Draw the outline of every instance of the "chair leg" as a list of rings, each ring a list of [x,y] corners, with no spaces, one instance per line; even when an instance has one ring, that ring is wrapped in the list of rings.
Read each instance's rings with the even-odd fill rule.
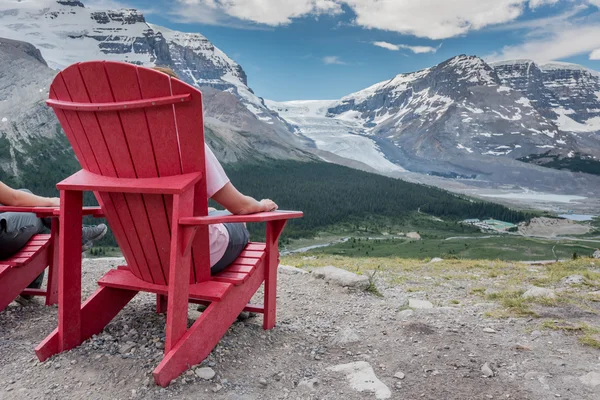
[[[166,323],[165,354],[171,350],[174,345],[178,342],[185,333],[187,329],[188,311],[189,283],[191,271],[191,251],[189,251],[193,237],[190,230],[189,236],[187,233],[188,228],[179,225],[179,219],[184,216],[189,216],[193,207],[193,190],[188,190],[182,194],[173,196],[172,231],[170,249],[170,264],[168,282],[167,317]]]
[[[60,230],[61,234],[59,240],[59,266],[58,283],[59,287],[58,300],[59,306],[58,313],[59,351],[65,351],[77,346],[81,343],[81,268],[82,264],[81,257],[82,225],[82,193],[74,191],[61,191]]]
[[[165,355],[163,359],[153,372],[156,383],[163,387],[168,386],[171,381],[192,366],[198,364],[206,358],[226,333],[239,314],[243,310],[262,283],[265,265],[263,264],[244,285],[234,287],[222,300],[210,303],[207,308],[195,322]]]
[[[276,300],[277,278],[277,271],[279,260],[278,241],[286,222],[284,219],[277,221],[272,221],[267,223],[266,242],[266,258],[265,283],[264,306],[263,327],[266,331],[272,329],[276,323]]]
[[[54,305],[58,303],[58,278],[59,252],[59,221],[54,220],[51,229],[51,248],[50,248],[48,264],[49,264],[46,294],[46,306]]]
[[[134,291],[105,287],[101,287],[83,304],[80,306],[81,326],[81,334],[78,345],[95,334],[100,333],[104,328],[127,304],[138,292]],[[40,361],[44,361],[50,357],[65,350],[66,349],[60,347],[59,338],[59,329],[57,328],[42,342],[36,347],[35,351]]]

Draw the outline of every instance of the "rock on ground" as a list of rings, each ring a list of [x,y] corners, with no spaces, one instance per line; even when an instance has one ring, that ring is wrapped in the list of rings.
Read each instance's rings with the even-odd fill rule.
[[[204,367],[202,368],[198,368],[195,370],[195,374],[200,378],[206,380],[210,380],[214,378],[216,374],[214,370],[212,368],[208,367]]]
[[[410,232],[406,234],[406,237],[412,239],[421,240],[421,235],[419,233],[415,232]]]
[[[306,271],[302,269],[291,266],[283,265],[279,265],[278,269],[279,273],[284,274],[290,275],[299,274],[308,274],[308,271]]]
[[[430,302],[426,300],[414,299],[409,299],[409,306],[410,308],[419,309],[432,309],[434,305]]]
[[[565,278],[564,278],[563,282],[567,285],[577,285],[584,284],[585,282],[585,277],[584,277],[580,275],[572,275]]]
[[[593,254],[593,258],[598,259],[600,259],[600,249],[597,249]]]
[[[556,295],[554,291],[550,289],[539,287],[533,286],[525,292],[522,296],[524,298],[556,298]]]
[[[340,372],[345,374],[348,381],[353,389],[359,392],[369,392],[375,394],[376,399],[387,399],[391,398],[391,391],[383,382],[379,380],[370,364],[364,361],[358,361],[356,362],[329,367],[328,370],[336,372]]]
[[[481,370],[482,374],[486,377],[492,377],[494,376],[494,372],[493,371],[490,367],[488,363],[485,363],[481,368]]]
[[[343,346],[351,343],[355,343],[360,341],[360,337],[354,329],[348,327],[344,328],[335,334],[331,341],[332,344],[338,346]]]
[[[327,266],[325,267],[317,268],[313,270],[314,276],[318,278],[323,279],[327,282],[335,284],[339,286],[345,287],[358,290],[363,290],[367,289],[369,285],[369,281],[368,277],[360,275],[338,268],[331,266]]]
[[[584,385],[589,386],[595,388],[595,387],[600,385],[600,372],[589,372],[589,373],[581,377],[580,376],[580,380]]]

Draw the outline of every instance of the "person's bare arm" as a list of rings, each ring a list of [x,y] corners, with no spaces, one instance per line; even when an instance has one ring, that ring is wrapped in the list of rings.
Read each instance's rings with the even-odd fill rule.
[[[264,199],[260,201],[240,193],[229,181],[222,189],[215,193],[211,198],[220,204],[233,214],[242,215],[276,210],[278,205],[269,199]]]
[[[20,207],[60,207],[60,199],[43,197],[35,195],[25,192],[13,189],[6,185],[0,182],[0,204],[7,206]]]

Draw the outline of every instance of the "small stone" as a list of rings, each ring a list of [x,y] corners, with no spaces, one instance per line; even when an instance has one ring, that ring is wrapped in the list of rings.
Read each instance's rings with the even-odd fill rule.
[[[600,259],[600,249],[597,249],[593,254],[593,258],[598,259]]]
[[[259,380],[259,384],[263,387],[267,387],[268,386],[268,382],[264,378],[260,378]]]
[[[395,383],[395,388],[397,389],[401,389],[402,387],[401,381],[400,383],[399,381]]]
[[[394,374],[394,377],[401,380],[405,378],[405,374],[403,372],[399,371]]]
[[[398,317],[402,319],[406,319],[414,315],[414,311],[410,309],[405,309],[407,310],[403,310],[398,313]]]
[[[552,298],[550,299],[556,298],[555,292],[554,291],[550,289],[533,286],[525,292],[522,296],[524,298]]]
[[[335,284],[339,286],[357,290],[366,290],[369,285],[369,280],[367,276],[354,274],[354,273],[338,268],[331,266],[324,267],[313,269],[313,274],[316,278],[323,279],[327,282]]]
[[[274,379],[277,381],[281,381],[285,375],[283,371],[280,372],[274,375]]]
[[[483,332],[488,333],[496,333],[497,331],[491,328],[487,327],[483,329]]]
[[[431,259],[429,263],[436,263],[444,261],[443,259],[438,257],[435,257]]]
[[[283,265],[279,265],[278,269],[279,273],[287,275],[301,275],[308,274],[308,271],[306,271],[302,269],[291,266]]]
[[[126,354],[130,352],[135,346],[135,344],[133,343],[125,343],[119,347],[119,353],[122,354]]]
[[[212,387],[212,391],[215,393],[219,392],[219,391],[224,387],[219,384],[217,384],[213,389]]]
[[[367,392],[374,393],[377,400],[382,400],[391,398],[392,395],[390,390],[382,381],[378,379],[371,365],[363,360],[351,363],[333,366],[326,369],[336,372],[344,373],[348,382],[353,389],[359,392]]]
[[[585,283],[586,281],[585,277],[581,275],[572,275],[567,277],[563,279],[564,284],[569,285],[580,285]]]
[[[580,381],[585,385],[594,388],[600,385],[600,372],[589,372],[589,373],[579,378]]]
[[[195,370],[195,374],[200,378],[204,380],[210,380],[214,378],[216,374],[215,372],[212,368],[208,367],[201,367],[203,368],[198,368]]]
[[[409,307],[415,309],[432,309],[434,305],[430,302],[426,300],[414,299],[409,299]]]
[[[488,363],[486,363],[481,367],[481,371],[485,377],[492,377],[494,376],[494,372],[493,371],[490,367]]]
[[[318,387],[320,383],[320,381],[316,378],[312,378],[314,379],[304,379],[298,383],[298,389],[304,390],[307,391],[315,391]]]
[[[355,343],[360,341],[360,338],[357,332],[353,328],[347,327],[339,331],[335,335],[331,340],[331,344],[337,346],[344,346],[351,343]]]

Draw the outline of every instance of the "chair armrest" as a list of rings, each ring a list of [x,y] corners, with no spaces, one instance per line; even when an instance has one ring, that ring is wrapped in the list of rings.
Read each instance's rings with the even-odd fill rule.
[[[7,212],[14,212],[35,213],[37,217],[41,218],[54,217],[59,217],[60,213],[60,208],[46,207],[18,207],[0,206],[0,213]],[[103,210],[99,207],[84,207],[82,210],[82,214],[86,216],[92,216],[96,218],[100,218],[104,216]]]
[[[234,215],[230,214],[200,217],[186,217],[179,220],[180,225],[194,226],[201,225],[207,225],[225,223],[242,223],[246,222],[250,223],[257,222],[265,222],[279,220],[295,219],[303,217],[303,212],[295,211],[276,211],[242,215]]]
[[[68,178],[57,184],[58,190],[107,192],[149,194],[180,194],[194,185],[203,177],[201,172],[157,178],[124,178],[110,177],[98,175],[85,170],[81,170]]]

